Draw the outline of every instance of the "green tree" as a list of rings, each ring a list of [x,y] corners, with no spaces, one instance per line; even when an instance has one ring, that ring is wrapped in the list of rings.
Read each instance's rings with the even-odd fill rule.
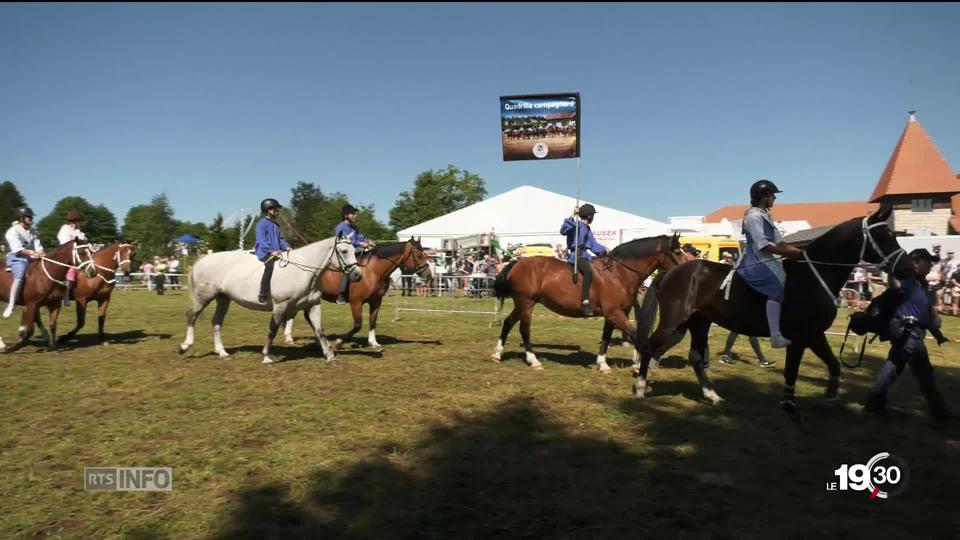
[[[51,212],[37,223],[36,228],[44,246],[54,247],[58,245],[57,234],[64,223],[67,212],[72,209],[79,211],[83,218],[80,227],[89,241],[97,243],[109,243],[118,239],[116,219],[113,213],[103,205],[94,206],[81,196],[68,196],[58,201]]]
[[[154,197],[149,204],[136,206],[130,209],[125,217],[122,233],[125,239],[132,240],[139,240],[138,258],[144,259],[151,258],[157,255],[168,255],[171,251],[170,246],[173,240],[177,236],[178,222],[173,218],[174,213],[165,194],[161,194]]]
[[[0,183],[0,225],[5,230],[11,223],[17,219],[16,214],[17,209],[28,205],[25,199],[20,193],[14,184],[10,180]]]
[[[205,236],[208,247],[215,252],[223,251],[236,248],[236,244],[229,247],[227,235],[223,226],[224,219],[221,213],[218,213],[209,227]]]
[[[485,181],[479,176],[451,165],[444,170],[427,170],[417,176],[413,190],[400,193],[398,200],[390,211],[390,225],[395,232],[400,230],[449,213],[483,200],[486,195]]]
[[[289,210],[289,219],[308,241],[315,241],[332,236],[334,229],[342,220],[341,209],[350,202],[345,194],[338,192],[324,194],[315,184],[301,181],[292,190],[292,196]],[[379,240],[395,238],[387,227],[376,219],[373,206],[354,203],[357,208],[357,227],[367,238]],[[302,245],[293,233],[286,228],[281,219],[281,226],[284,230],[284,238],[293,245]]]

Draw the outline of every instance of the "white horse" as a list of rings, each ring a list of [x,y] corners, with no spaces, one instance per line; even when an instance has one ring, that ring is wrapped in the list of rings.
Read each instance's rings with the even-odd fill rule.
[[[190,276],[193,307],[187,311],[187,328],[185,341],[177,349],[184,354],[194,343],[194,328],[197,317],[213,299],[217,301],[213,322],[215,352],[223,359],[229,356],[222,344],[221,327],[232,299],[247,309],[272,312],[267,339],[262,351],[264,365],[274,362],[269,356],[269,348],[280,326],[299,311],[309,309],[308,315],[323,353],[329,363],[336,360],[333,350],[329,345],[321,327],[321,291],[319,277],[326,269],[334,269],[346,273],[353,282],[361,279],[362,275],[356,260],[354,249],[348,237],[338,235],[282,254],[277,260],[271,282],[271,298],[267,304],[258,303],[259,288],[265,265],[252,254],[245,251],[219,252],[203,256],[193,265]]]

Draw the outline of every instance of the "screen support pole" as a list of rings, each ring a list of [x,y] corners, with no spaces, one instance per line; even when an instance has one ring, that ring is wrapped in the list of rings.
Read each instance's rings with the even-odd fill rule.
[[[578,279],[579,247],[579,241],[580,237],[579,232],[580,218],[578,214],[575,220],[575,246],[573,274],[572,278],[573,283],[577,283]],[[576,159],[576,207],[579,208],[580,204],[580,192],[581,178],[580,159],[579,155]]]

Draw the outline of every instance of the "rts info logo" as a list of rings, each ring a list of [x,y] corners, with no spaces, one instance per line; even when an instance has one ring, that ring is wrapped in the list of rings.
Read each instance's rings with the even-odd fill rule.
[[[866,464],[843,464],[833,472],[838,478],[840,482],[827,482],[827,491],[868,491],[870,499],[885,499],[896,496],[904,492],[909,482],[909,468],[905,460],[887,452],[881,452],[872,457]]]

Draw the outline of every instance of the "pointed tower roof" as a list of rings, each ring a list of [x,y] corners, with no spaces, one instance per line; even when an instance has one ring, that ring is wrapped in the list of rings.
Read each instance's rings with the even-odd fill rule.
[[[869,200],[871,202],[879,202],[883,197],[894,195],[947,193],[951,194],[960,193],[960,182],[954,175],[951,169],[915,116],[916,111],[910,111],[909,120]]]

